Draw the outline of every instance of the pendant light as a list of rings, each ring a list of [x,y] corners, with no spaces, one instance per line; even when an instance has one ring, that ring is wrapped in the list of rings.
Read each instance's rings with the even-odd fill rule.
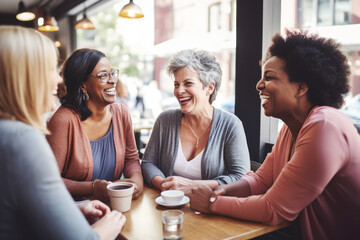
[[[86,30],[95,29],[95,25],[91,22],[91,20],[87,18],[86,11],[84,7],[83,18],[81,20],[77,21],[76,26],[75,24],[75,29],[82,29]]]
[[[121,10],[119,14],[120,17],[128,18],[132,19],[145,17],[140,7],[133,3],[133,0],[130,0],[129,3],[124,6]]]
[[[39,32],[40,31],[51,32],[58,31],[59,29],[58,24],[55,18],[55,17],[49,15],[47,11],[46,10],[44,15],[45,15],[43,23],[40,23],[38,27]]]
[[[34,19],[35,18],[35,14],[31,12],[26,10],[25,6],[23,1],[20,1],[18,7],[16,18],[20,21],[30,21]]]

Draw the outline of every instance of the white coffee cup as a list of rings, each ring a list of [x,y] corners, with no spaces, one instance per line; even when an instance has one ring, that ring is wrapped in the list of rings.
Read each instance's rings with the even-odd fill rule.
[[[184,196],[184,192],[179,190],[167,190],[162,192],[161,191],[161,196],[164,202],[169,203],[176,203],[180,202],[183,198]]]
[[[116,210],[122,212],[126,212],[130,210],[131,207],[132,195],[134,191],[134,185],[133,183],[125,182],[116,182],[108,185],[107,188],[110,200],[112,210]]]

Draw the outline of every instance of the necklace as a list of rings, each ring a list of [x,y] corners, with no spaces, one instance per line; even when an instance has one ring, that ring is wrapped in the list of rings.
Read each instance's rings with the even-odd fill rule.
[[[185,118],[188,126],[192,133],[195,137],[197,141],[196,142],[196,148],[198,148],[199,140],[201,137],[205,132],[209,126],[212,121],[213,120],[210,120],[203,132],[198,136],[196,134],[191,127],[187,119],[186,115],[185,114]]]

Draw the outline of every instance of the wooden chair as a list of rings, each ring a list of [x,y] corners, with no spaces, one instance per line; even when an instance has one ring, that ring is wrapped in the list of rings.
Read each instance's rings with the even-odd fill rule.
[[[256,171],[261,165],[262,164],[254,161],[251,161],[251,169],[253,172],[257,172]]]

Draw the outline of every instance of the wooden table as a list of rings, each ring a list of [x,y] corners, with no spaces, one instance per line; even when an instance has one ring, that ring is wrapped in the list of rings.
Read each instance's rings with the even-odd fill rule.
[[[183,236],[183,240],[189,240],[236,239],[247,239],[262,235],[288,226],[292,224],[291,222],[286,222],[273,226],[269,226],[257,223],[237,220],[232,218],[215,215],[201,214],[196,214],[190,207],[189,203],[181,207],[175,208],[184,211]],[[160,191],[148,187],[144,187],[144,194],[138,199],[132,201],[131,210],[123,214],[127,217],[127,221],[119,236],[119,239],[140,240],[162,240],[162,229],[161,212],[168,209],[168,208],[155,204],[155,198],[160,196]]]

